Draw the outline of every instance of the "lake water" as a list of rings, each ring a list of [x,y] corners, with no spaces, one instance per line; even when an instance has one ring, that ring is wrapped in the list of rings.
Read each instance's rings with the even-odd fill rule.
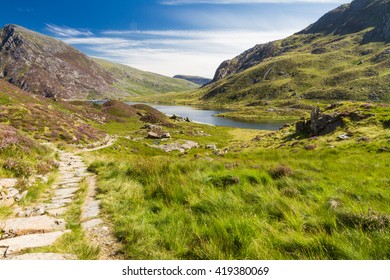
[[[219,117],[213,116],[220,113],[227,112],[226,110],[213,110],[201,109],[190,106],[168,105],[164,105],[148,103],[142,103],[153,107],[162,112],[170,116],[174,114],[184,117],[189,117],[192,121],[212,125],[219,126],[234,127],[250,129],[267,130],[277,130],[288,122],[285,121],[274,121],[250,122],[228,118]],[[129,102],[125,102],[131,105],[140,103]]]

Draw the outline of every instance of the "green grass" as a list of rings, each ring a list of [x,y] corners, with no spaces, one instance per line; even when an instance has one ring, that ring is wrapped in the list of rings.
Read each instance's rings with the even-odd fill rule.
[[[380,53],[388,48],[388,44],[377,42],[379,43],[359,44],[364,32],[342,36],[336,36],[328,35],[316,36],[304,34],[300,35],[294,35],[283,40],[277,41],[276,45],[289,45],[294,47],[287,51],[282,51],[271,57],[249,68],[242,70],[230,76],[203,87],[188,95],[172,95],[170,100],[183,103],[188,102],[218,106],[222,105],[229,108],[244,108],[250,104],[261,101],[271,103],[288,99],[300,102],[307,100],[314,102],[318,100],[325,102],[332,102],[336,100],[358,100],[363,101],[367,100],[389,102],[389,91],[388,82],[390,73],[388,69],[389,57]],[[326,52],[319,54],[313,54],[312,51],[322,47]],[[160,101],[169,102],[169,96],[164,96]],[[291,109],[288,105],[283,109]],[[266,79],[263,78],[269,72]],[[286,115],[288,111],[281,115]]]
[[[209,163],[205,161],[162,156],[121,158],[121,164],[111,157],[104,158],[107,163],[98,166],[100,195],[103,199],[103,207],[113,220],[117,238],[123,243],[126,256],[132,259],[386,259],[390,257],[390,243],[387,237],[389,229],[390,195],[388,188],[390,181],[386,171],[390,166],[386,161],[387,155],[358,150],[335,153],[331,151],[321,151],[315,159],[309,151],[302,151],[291,157],[289,151],[261,151],[239,155],[240,165],[232,170],[224,166],[231,161],[223,159]],[[291,166],[292,174],[273,179],[269,170],[280,164]],[[384,224],[370,213],[377,213],[388,223]],[[372,228],[364,226],[371,220]],[[335,200],[339,206],[331,208]]]
[[[87,191],[87,184],[84,179],[80,185],[80,190],[78,191],[74,200],[65,214],[64,217],[66,224],[66,228],[72,231],[65,234],[61,237],[51,246],[43,247],[35,249],[29,249],[24,252],[28,253],[48,252],[52,253],[69,254],[75,255],[79,260],[97,260],[99,252],[99,248],[95,246],[90,245],[81,226],[80,220],[81,214],[81,208],[85,198]]]
[[[127,92],[132,96],[142,96],[146,95],[185,91],[197,88],[199,86],[191,82],[180,79],[177,79],[139,70],[131,67],[106,61],[99,59],[95,59],[93,60],[114,75],[117,79],[115,86],[120,89]]]
[[[383,147],[388,147],[389,133],[378,119],[387,119],[388,109],[379,106],[374,109],[378,117],[358,123],[351,123],[332,134],[323,137],[294,139],[285,135],[293,128],[288,128],[276,133],[223,128],[214,128],[198,125],[182,126],[171,130],[184,130],[179,134],[172,133],[174,140],[189,139],[205,144],[214,143],[220,148],[229,148],[229,153],[219,156],[204,148],[195,149],[186,154],[162,152],[147,146],[148,141],[121,139],[113,146],[90,155],[90,171],[98,175],[99,196],[103,202],[103,210],[113,222],[115,235],[122,244],[125,257],[131,259],[390,259],[390,185],[388,153]],[[337,135],[346,131],[354,132],[352,139],[343,142],[337,141]],[[191,136],[191,131],[201,129],[213,136],[207,137]],[[257,133],[264,139],[258,142],[251,141]],[[370,138],[368,142],[358,140],[362,135]],[[352,106],[346,104],[341,110],[346,110]],[[315,149],[305,149],[310,144]]]

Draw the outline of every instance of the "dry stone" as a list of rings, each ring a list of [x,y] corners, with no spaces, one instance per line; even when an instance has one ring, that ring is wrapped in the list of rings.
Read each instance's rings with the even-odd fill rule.
[[[56,219],[46,216],[36,216],[34,217],[22,218],[8,219],[10,220],[0,221],[0,228],[4,234],[11,234],[17,236],[28,234],[37,233],[44,233],[53,231],[58,230],[65,230],[65,221],[61,219]]]
[[[6,259],[11,260],[76,260],[77,258],[75,255],[67,254],[44,253],[32,253],[30,254],[26,254],[14,256],[10,256]]]
[[[0,255],[4,255],[5,251],[7,250],[7,254],[12,254],[20,252],[22,250],[26,249],[42,247],[51,245],[59,238],[66,233],[70,233],[70,230],[63,231],[59,231],[47,233],[26,235],[18,237],[8,239],[0,240]],[[5,248],[3,247],[8,247],[8,250]]]

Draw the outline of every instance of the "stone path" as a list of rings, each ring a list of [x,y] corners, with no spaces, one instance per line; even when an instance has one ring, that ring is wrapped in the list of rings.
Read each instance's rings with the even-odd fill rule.
[[[99,259],[104,260],[117,260],[122,258],[118,252],[119,252],[121,246],[114,237],[111,230],[111,227],[106,224],[103,220],[99,218],[100,214],[100,207],[101,201],[96,199],[96,176],[91,176],[86,179],[87,180],[88,190],[86,199],[84,204],[82,208],[82,212],[81,217],[82,227],[86,233],[86,237],[92,245],[98,246],[100,250]]]
[[[60,218],[65,212],[79,188],[79,183],[86,177],[90,175],[87,171],[81,157],[66,152],[58,151],[60,156],[59,177],[57,182],[53,187],[53,194],[50,202],[27,207],[23,209],[19,208],[14,209],[18,218],[9,219],[4,221],[0,221],[0,254],[3,258],[16,259],[75,259],[75,256],[49,253],[47,254],[20,254],[24,249],[37,248],[51,245],[66,233],[71,231],[65,230],[66,226],[65,221]]]
[[[99,259],[122,259],[117,253],[120,249],[120,245],[113,236],[110,227],[100,217],[100,200],[96,200],[96,177],[89,173],[81,157],[68,152],[56,151],[60,154],[59,176],[58,180],[52,187],[52,192],[46,196],[51,197],[47,203],[42,203],[32,206],[22,208],[16,206],[15,213],[16,218],[0,221],[0,259],[17,260],[65,260],[76,259],[76,256],[67,254],[45,253],[22,254],[23,250],[27,249],[43,247],[52,245],[63,235],[71,231],[66,229],[66,222],[61,218],[67,210],[69,205],[73,200],[79,189],[79,184],[85,179],[88,186],[87,194],[84,205],[82,206],[81,221],[81,225],[85,232],[87,238],[92,245],[99,246],[100,250]],[[112,145],[117,138],[111,137],[106,145],[91,149],[82,150],[81,152],[88,152],[105,148]]]

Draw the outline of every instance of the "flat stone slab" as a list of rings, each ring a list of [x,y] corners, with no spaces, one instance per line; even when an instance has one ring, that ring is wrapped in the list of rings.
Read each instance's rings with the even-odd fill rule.
[[[66,203],[59,203],[58,201],[54,201],[53,203],[43,205],[44,209],[46,209],[46,211],[50,210],[51,209],[55,209],[60,208],[66,206]]]
[[[65,207],[61,207],[63,208],[51,209],[47,210],[47,213],[50,215],[55,217],[63,215],[68,209]]]
[[[81,220],[84,221],[94,218],[98,217],[100,211],[100,207],[101,201],[99,200],[94,200],[89,202],[88,202],[83,209],[83,211],[81,215]]]
[[[57,184],[52,186],[53,189],[64,189],[78,187],[79,185],[79,183],[66,183],[62,184]]]
[[[25,249],[42,247],[51,245],[59,238],[66,233],[70,233],[70,230],[63,231],[59,231],[48,233],[40,234],[36,234],[26,235],[18,237],[2,240],[0,240],[0,255],[3,255],[7,248],[2,248],[5,246],[9,246],[8,251],[7,249],[7,254],[13,254]]]
[[[64,199],[60,198],[56,199],[58,198],[53,198],[52,203],[55,204],[59,204],[65,206],[69,204],[73,201],[71,198],[66,198]]]
[[[26,254],[14,256],[10,256],[5,259],[7,260],[76,260],[77,258],[75,255],[67,254],[44,253],[32,253],[30,254]]]
[[[65,221],[62,219],[57,219],[44,215],[46,216],[36,216],[25,218],[18,218],[0,221],[0,229],[6,234],[13,236],[18,236],[27,234],[38,233],[43,233],[60,230],[65,230]]]
[[[74,193],[75,193],[80,189],[78,188],[68,188],[64,189],[59,189],[55,191],[55,196],[63,196],[74,195]]]
[[[81,224],[83,225],[81,225],[84,230],[88,230],[93,228],[103,223],[104,222],[100,219],[95,219],[87,221],[83,223]]]
[[[61,186],[61,185],[65,185],[75,183],[73,184],[78,183],[80,183],[83,178],[79,177],[75,177],[71,179],[61,180],[59,180],[59,183],[56,183]]]
[[[11,188],[15,187],[18,182],[18,179],[12,178],[7,178],[3,179],[0,179],[0,186],[1,186],[5,188]]]

